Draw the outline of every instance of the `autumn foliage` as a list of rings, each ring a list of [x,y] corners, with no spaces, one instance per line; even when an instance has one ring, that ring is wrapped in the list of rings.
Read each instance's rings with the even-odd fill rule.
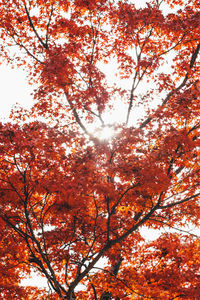
[[[36,87],[33,96],[36,102],[30,112],[22,108],[13,110],[9,122],[0,124],[0,251],[2,258],[0,264],[0,299],[116,299],[200,299],[200,243],[198,235],[200,212],[200,71],[199,53],[200,49],[200,9],[198,0],[148,0],[145,4],[141,1],[125,0],[0,0],[0,15],[1,61],[25,69],[30,83]],[[49,289],[40,289],[36,286],[24,287],[20,282],[33,271],[47,279]],[[112,137],[106,135],[111,129]]]

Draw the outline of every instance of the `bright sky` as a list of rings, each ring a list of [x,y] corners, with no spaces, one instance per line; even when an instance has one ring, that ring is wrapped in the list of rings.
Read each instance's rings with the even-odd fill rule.
[[[26,78],[26,72],[20,69],[12,69],[8,66],[6,64],[2,64],[1,66],[0,64],[0,120],[4,120],[8,118],[10,113],[11,108],[17,103],[21,105],[26,108],[31,107],[31,106],[33,102],[31,94],[32,90],[33,92],[33,87],[28,85],[28,82]]]

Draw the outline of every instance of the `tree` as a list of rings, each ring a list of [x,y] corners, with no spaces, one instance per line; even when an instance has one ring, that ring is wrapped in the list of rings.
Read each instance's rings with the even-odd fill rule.
[[[199,136],[200,122],[200,83],[199,79],[200,21],[199,1],[148,0],[144,7],[136,8],[136,1],[104,0],[46,0],[0,0],[1,58],[14,66],[22,67],[29,72],[29,82],[38,86],[34,93],[35,105],[29,113],[23,109],[13,110],[10,121],[1,124],[0,137],[0,208],[1,244],[0,249],[3,259],[0,265],[1,283],[0,296],[4,299],[9,295],[14,299],[195,299],[200,299],[199,276],[200,258],[200,244],[198,236],[187,231],[187,226],[199,228],[200,204],[199,174],[200,168],[200,140]],[[47,278],[50,289],[49,293],[35,288],[22,288],[19,281],[33,269]],[[106,72],[105,64],[110,65],[110,61],[116,62],[111,66],[116,69],[116,82],[112,83]],[[152,241],[144,237],[140,231],[145,228],[150,235],[154,228],[161,234]],[[107,114],[119,109],[120,117],[119,122],[106,122]],[[113,129],[113,138],[101,140],[97,132]],[[138,106],[144,110],[136,119]]]

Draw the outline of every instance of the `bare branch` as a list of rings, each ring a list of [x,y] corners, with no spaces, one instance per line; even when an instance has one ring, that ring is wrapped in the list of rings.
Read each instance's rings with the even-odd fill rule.
[[[26,5],[25,3],[24,6],[29,22],[31,28],[32,28],[35,35],[39,41],[42,46],[46,49],[48,49],[48,45],[44,42],[43,41],[39,35],[34,25],[30,16],[30,14]]]
[[[194,195],[186,198],[182,200],[172,203],[171,203],[164,205],[159,205],[161,206],[157,209],[161,209],[170,208],[178,205],[189,201],[198,197],[199,195],[200,197],[200,193],[198,193]]]
[[[189,73],[187,72],[183,80],[176,88],[169,92],[165,99],[163,101],[159,109],[165,106],[165,105],[171,98],[174,95],[185,86],[189,78]],[[190,62],[190,68],[191,70],[197,58],[198,54],[200,50],[200,43],[199,43],[192,55]],[[153,118],[153,116],[149,116],[140,126],[140,129],[144,128],[148,123],[150,123]]]

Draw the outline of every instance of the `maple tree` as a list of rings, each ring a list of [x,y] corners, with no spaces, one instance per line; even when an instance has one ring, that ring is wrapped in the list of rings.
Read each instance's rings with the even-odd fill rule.
[[[1,59],[14,66],[22,67],[27,71],[30,84],[37,84],[34,94],[35,103],[30,112],[20,108],[13,110],[9,122],[0,124],[0,229],[0,251],[2,258],[0,265],[0,299],[93,299],[200,299],[200,244],[198,236],[187,231],[187,226],[199,228],[200,206],[199,172],[200,132],[200,66],[199,62],[200,42],[200,12],[199,1],[147,0],[144,7],[138,7],[136,1],[88,0],[9,0],[0,0]],[[33,269],[48,280],[49,290],[21,286],[21,279],[26,278]],[[157,229],[158,237],[150,240],[141,233],[145,228],[150,236],[152,231]],[[99,138],[99,133],[112,129],[113,138]],[[105,65],[116,70],[116,81],[112,81]],[[112,120],[112,112],[117,110],[120,116],[118,121]],[[138,107],[143,109],[137,118]]]

